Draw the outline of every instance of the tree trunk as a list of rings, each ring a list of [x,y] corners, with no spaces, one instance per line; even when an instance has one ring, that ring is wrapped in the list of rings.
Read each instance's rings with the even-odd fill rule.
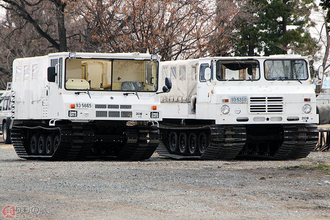
[[[325,52],[323,60],[323,65],[322,63],[324,70],[325,73],[326,69],[330,66],[327,66],[327,61],[329,56],[330,46],[330,22],[329,24],[326,20],[326,26],[325,24],[326,30],[326,45]]]
[[[57,8],[56,10],[56,14],[58,23],[58,27],[59,43],[59,51],[62,52],[68,51],[67,45],[67,41],[65,24],[65,20],[64,11],[66,4],[64,4],[60,1],[58,1],[57,4],[55,2]]]

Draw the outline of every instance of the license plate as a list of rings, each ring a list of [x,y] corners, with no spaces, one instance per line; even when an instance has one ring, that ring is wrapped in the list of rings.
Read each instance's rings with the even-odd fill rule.
[[[247,96],[233,96],[231,97],[230,98],[230,103],[239,104],[248,103],[248,99]]]
[[[75,108],[82,109],[88,109],[93,107],[92,103],[76,103],[75,106]]]

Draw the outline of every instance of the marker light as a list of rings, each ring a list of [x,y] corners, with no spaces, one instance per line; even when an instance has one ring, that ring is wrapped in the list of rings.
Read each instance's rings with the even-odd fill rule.
[[[241,109],[240,108],[236,108],[235,111],[236,114],[240,114],[241,113]]]
[[[71,109],[75,109],[75,104],[71,104],[70,108],[71,106]]]
[[[153,54],[152,56],[151,54],[151,60],[154,61],[158,60],[158,55],[157,54]]]
[[[152,106],[152,110],[157,110],[157,106]]]

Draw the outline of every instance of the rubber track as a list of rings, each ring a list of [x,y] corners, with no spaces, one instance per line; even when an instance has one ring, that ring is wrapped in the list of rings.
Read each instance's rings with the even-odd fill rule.
[[[29,155],[26,149],[28,149],[29,142],[24,140],[26,139],[22,134],[22,128],[12,128],[12,137],[13,145],[18,156],[22,158],[29,159],[57,160],[84,160],[89,153],[94,142],[94,132],[92,128],[88,126],[78,125],[74,125],[72,126],[68,126],[60,127],[60,135],[61,141],[59,146],[55,152],[51,155]],[[45,130],[49,130],[46,127]],[[24,146],[25,143],[28,146]],[[33,130],[33,128],[30,129]]]
[[[128,160],[137,161],[142,160],[149,159],[155,151],[159,144],[160,134],[159,136],[159,131],[157,127],[127,127],[126,130],[127,139],[126,143],[123,148],[118,155],[118,159],[123,160]]]
[[[319,135],[317,126],[315,125],[301,125],[297,126],[293,126],[289,129],[295,130],[294,134],[295,141],[296,143],[294,147],[289,154],[288,153],[287,159],[298,159],[307,157],[312,150],[313,150],[318,142],[318,135]]]
[[[201,156],[187,155],[173,154],[169,152],[162,140],[156,152],[160,155],[174,159],[193,159],[214,160],[218,159],[219,160],[230,160],[235,158],[244,146],[246,141],[246,131],[245,127],[241,126],[230,126],[214,125],[212,126],[200,127],[199,131],[205,131],[205,127],[210,130],[210,142],[203,155],[199,155]],[[176,130],[184,130],[182,127]],[[195,128],[191,130],[197,130]]]
[[[57,150],[54,153],[52,157],[53,160],[84,160],[90,153],[92,147],[94,143],[94,131],[92,127],[81,125],[75,125],[69,126],[61,127],[61,143]]]
[[[201,159],[206,159],[211,160],[209,159],[231,160],[237,156],[244,146],[246,141],[246,131],[245,127],[233,126],[215,126],[210,126],[211,132],[211,141],[205,152],[201,157]]]
[[[264,159],[279,160],[285,160],[289,157],[288,156],[292,151],[292,149],[294,149],[296,145],[296,140],[295,136],[296,132],[296,126],[283,126],[283,142],[282,144],[275,153],[274,155],[265,156]]]
[[[273,160],[280,160],[297,159],[307,157],[309,153],[313,150],[316,145],[318,141],[318,130],[316,125],[284,125],[283,128],[283,141],[281,145],[273,155],[249,155],[243,154],[239,155],[239,158],[249,158],[249,159],[253,158]]]
[[[11,130],[11,137],[12,143],[16,152],[19,157],[24,158],[28,158],[28,155],[25,148],[23,143],[23,139],[21,129],[13,128]]]
[[[263,157],[266,159],[282,160],[303,158],[307,157],[309,153],[313,150],[318,141],[318,130],[316,125],[289,125],[283,126],[284,132],[284,138],[282,144],[277,151],[273,156]]]

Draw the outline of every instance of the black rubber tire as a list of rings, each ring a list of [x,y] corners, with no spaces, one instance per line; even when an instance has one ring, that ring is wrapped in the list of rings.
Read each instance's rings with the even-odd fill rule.
[[[206,149],[207,148],[209,144],[209,140],[208,135],[204,132],[203,132],[199,134],[198,141],[198,150],[200,154],[201,154],[205,153]]]
[[[3,124],[2,129],[4,142],[5,144],[9,144],[13,143],[11,141],[11,132],[9,126],[10,126],[8,122],[7,124],[6,120]]]
[[[188,146],[189,152],[191,155],[195,155],[197,151],[198,146],[196,145],[198,144],[197,141],[197,135],[194,133],[190,133],[189,135],[188,142]]]
[[[40,155],[44,155],[46,151],[46,139],[45,135],[40,135],[38,139],[38,154]]]
[[[38,138],[36,134],[35,134],[31,137],[30,142],[30,146],[29,144],[30,149],[29,149],[31,154],[34,155],[36,155],[38,152]]]
[[[54,152],[54,138],[52,134],[51,134],[47,136],[45,144],[45,151],[46,155],[52,155]]]
[[[57,149],[60,145],[61,139],[60,140],[60,135],[55,135],[53,145],[54,151],[55,153]]]
[[[178,141],[179,145],[178,143],[179,147],[179,152],[182,154],[186,153],[186,152],[188,148],[188,141],[187,134],[183,132],[182,131],[179,135],[179,143]]]
[[[169,147],[170,153],[173,153],[177,151],[178,145],[178,136],[176,132],[172,131],[171,131],[169,135]]]

